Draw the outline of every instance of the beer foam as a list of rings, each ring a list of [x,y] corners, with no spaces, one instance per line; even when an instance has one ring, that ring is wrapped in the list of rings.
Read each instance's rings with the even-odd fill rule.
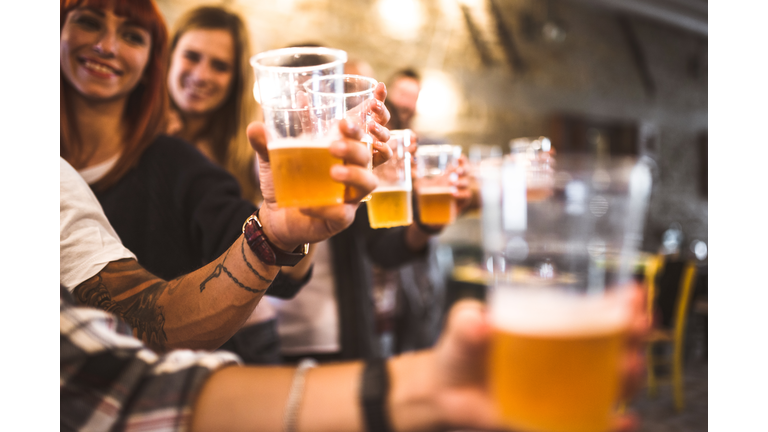
[[[578,336],[609,333],[618,331],[628,326],[630,312],[626,295],[622,292],[610,293],[598,296],[582,295],[574,295],[551,288],[511,288],[501,286],[494,290],[490,304],[491,321],[496,328],[516,333],[544,336]]]
[[[411,192],[410,188],[406,186],[388,185],[380,185],[375,189],[373,193],[382,192]]]
[[[328,138],[322,139],[294,138],[284,138],[269,142],[267,146],[268,150],[282,149],[287,148],[329,148],[333,140]]]
[[[426,186],[428,187],[423,187],[418,190],[419,195],[451,194],[452,194],[454,188],[451,186]]]

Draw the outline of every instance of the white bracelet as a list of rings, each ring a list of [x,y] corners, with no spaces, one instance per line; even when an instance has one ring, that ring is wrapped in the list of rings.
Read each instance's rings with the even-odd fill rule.
[[[310,369],[315,367],[318,363],[313,359],[307,358],[300,361],[295,373],[288,398],[286,405],[284,420],[284,432],[295,432],[297,423],[300,405],[304,390],[305,378],[306,372]]]

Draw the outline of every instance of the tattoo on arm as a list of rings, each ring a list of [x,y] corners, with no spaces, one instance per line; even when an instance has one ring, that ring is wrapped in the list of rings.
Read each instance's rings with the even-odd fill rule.
[[[217,264],[211,273],[200,285],[200,292],[204,291],[208,283],[215,279],[219,278],[223,272],[237,285],[241,288],[249,292],[256,293],[262,293],[266,291],[266,289],[251,288],[245,285],[236,278],[227,268],[225,264],[229,251],[227,253],[219,264]],[[243,256],[244,260],[250,269],[263,281],[270,283],[272,282],[261,275],[250,265],[243,251]],[[241,251],[243,248],[244,239],[241,243]]]
[[[261,280],[266,283],[271,284],[272,280],[263,277],[251,264],[248,260],[244,251],[244,244],[246,243],[244,238],[242,239],[241,240],[241,249],[242,257],[244,261],[250,270]]]
[[[147,278],[147,273],[133,258],[109,263],[100,273],[77,286],[74,291],[75,298],[81,303],[113,313],[124,319],[137,332],[136,336],[144,341],[148,346],[164,351],[167,340],[164,329],[165,319],[162,306],[157,306],[157,301],[165,289],[167,284],[161,279],[155,277]],[[115,300],[119,295],[141,284],[148,285],[135,294],[119,300]],[[144,276],[140,281],[135,279],[140,275]],[[137,268],[143,272],[136,272]]]
[[[186,275],[169,282],[159,278],[148,272],[133,258],[110,262],[95,276],[77,286],[73,292],[76,300],[83,304],[95,307],[120,316],[136,331],[136,336],[157,351],[166,351],[167,337],[164,329],[165,319],[163,307],[156,304],[167,287],[169,296],[175,293]],[[249,292],[259,294],[264,293],[266,288],[260,289],[247,286],[235,277],[225,265],[229,250],[200,285],[200,292],[203,292],[210,282],[220,277],[223,273],[239,287]],[[264,278],[249,262],[244,251],[244,239],[240,245],[243,258],[249,269],[260,280],[269,284],[271,280]]]

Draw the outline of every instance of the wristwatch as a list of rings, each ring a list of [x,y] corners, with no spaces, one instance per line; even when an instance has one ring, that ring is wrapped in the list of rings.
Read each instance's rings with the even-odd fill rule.
[[[255,212],[244,222],[242,230],[246,241],[251,249],[258,258],[267,265],[288,266],[293,267],[309,252],[309,243],[302,244],[292,252],[286,252],[278,248],[268,240],[264,232],[263,227],[258,217],[260,209]]]

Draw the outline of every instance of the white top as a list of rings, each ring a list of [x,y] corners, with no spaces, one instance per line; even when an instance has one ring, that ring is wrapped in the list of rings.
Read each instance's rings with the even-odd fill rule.
[[[107,174],[117,162],[121,154],[118,152],[117,154],[103,162],[96,165],[79,170],[78,172],[89,185],[95,183]]]
[[[97,274],[110,262],[126,258],[135,259],[135,255],[123,246],[117,234],[109,223],[98,200],[84,180],[64,159],[60,159],[60,283],[70,291],[81,283]]]
[[[278,332],[281,342],[281,353],[285,355],[293,355],[317,353],[334,353],[340,351],[338,309],[335,297],[335,282],[332,265],[330,247],[326,240],[311,246],[316,249],[313,272],[311,279],[292,300],[282,300],[270,297],[266,297],[277,310]]]

